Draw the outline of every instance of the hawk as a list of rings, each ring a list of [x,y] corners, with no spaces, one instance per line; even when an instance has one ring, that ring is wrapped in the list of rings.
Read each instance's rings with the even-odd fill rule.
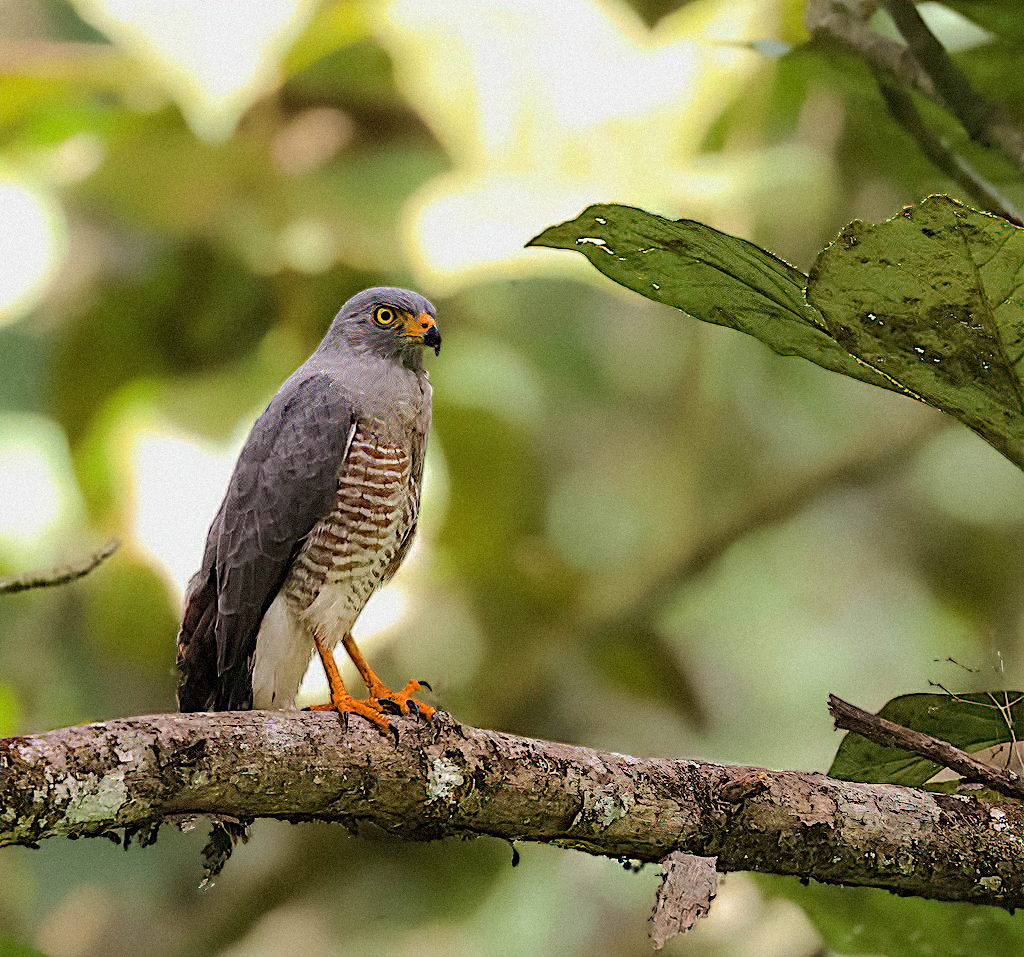
[[[435,710],[412,697],[424,683],[411,680],[401,692],[391,692],[368,666],[349,631],[372,593],[393,575],[406,554],[417,525],[424,455],[431,414],[431,389],[421,356],[425,346],[440,352],[441,338],[433,305],[415,292],[382,286],[356,294],[341,308],[314,354],[287,379],[253,427],[243,447],[221,505],[209,529],[201,568],[189,583],[178,641],[178,703],[180,711],[289,708],[315,649],[329,678],[330,703],[314,707],[359,714],[386,730],[390,727],[385,711],[433,716]],[[367,687],[368,698],[357,701],[344,686],[331,651],[339,639]]]

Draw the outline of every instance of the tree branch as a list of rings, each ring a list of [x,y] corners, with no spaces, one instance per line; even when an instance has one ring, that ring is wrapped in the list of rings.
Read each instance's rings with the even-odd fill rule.
[[[812,36],[830,38],[857,55],[873,68],[891,77],[902,85],[918,92],[934,102],[940,102],[932,77],[923,69],[907,46],[876,33],[867,23],[876,5],[858,0],[808,0],[804,17],[805,25]]]
[[[886,0],[885,7],[914,57],[932,80],[937,95],[971,138],[985,146],[995,145],[994,125],[1004,120],[997,105],[989,102],[975,92],[964,75],[955,64],[932,32],[911,0]],[[1020,166],[1020,147],[1016,146],[1017,162]]]
[[[862,0],[809,0],[805,9],[805,24],[812,36],[831,38],[853,52],[876,71],[885,74],[904,87],[914,90],[940,106],[959,122],[971,138],[985,145],[995,146],[1018,169],[1024,168],[1024,127],[999,105],[984,98],[973,89],[931,32],[910,0],[887,0],[886,7],[907,43],[901,44],[875,33],[867,22],[876,5]]]
[[[32,589],[67,584],[87,575],[113,554],[120,546],[120,540],[113,538],[86,559],[75,563],[42,572],[37,571],[15,576],[0,577],[0,594],[11,594]]]
[[[909,93],[880,74],[876,74],[880,92],[891,115],[917,143],[921,151],[937,169],[956,183],[981,207],[1001,216],[1017,225],[1024,225],[1024,216],[1016,205],[952,148],[951,144],[931,131],[923,121]]]
[[[678,759],[643,759],[461,726],[444,716],[432,726],[398,718],[399,744],[356,719],[345,731],[335,715],[291,711],[169,715],[130,718],[3,740],[0,755],[0,845],[29,845],[58,836],[111,836],[115,828],[134,834],[180,815],[207,814],[337,822],[356,832],[366,822],[408,840],[428,840],[453,835],[489,835],[512,841],[537,841],[615,858],[660,862],[674,851],[717,859],[717,871],[754,870],[845,884],[880,887],[900,894],[1017,907],[1024,906],[1024,811],[1018,806],[893,786],[836,781],[820,774],[769,771]]]

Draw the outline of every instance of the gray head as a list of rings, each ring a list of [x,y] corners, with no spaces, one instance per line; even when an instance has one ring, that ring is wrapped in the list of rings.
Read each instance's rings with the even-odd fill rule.
[[[374,287],[356,294],[346,302],[333,321],[324,341],[323,346],[339,344],[356,353],[367,353],[382,358],[390,358],[414,369],[422,369],[421,353],[424,346],[434,348],[439,355],[441,339],[436,320],[436,309],[426,298],[409,290],[393,287]]]

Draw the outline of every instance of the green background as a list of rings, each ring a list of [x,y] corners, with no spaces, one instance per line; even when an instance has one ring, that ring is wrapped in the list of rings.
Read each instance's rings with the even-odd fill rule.
[[[313,349],[342,301],[369,284],[412,285],[436,303],[445,349],[427,359],[436,395],[419,548],[397,581],[403,613],[364,648],[384,680],[429,679],[437,704],[467,723],[631,753],[826,770],[839,743],[825,709],[828,692],[870,708],[936,680],[958,690],[1021,686],[1024,496],[1019,471],[968,430],[913,401],[775,354],[750,337],[695,321],[616,286],[574,255],[520,246],[593,202],[621,202],[700,221],[754,241],[803,270],[852,218],[880,221],[934,191],[970,201],[932,168],[886,112],[869,72],[853,58],[805,38],[802,3],[662,2],[493,5],[492,18],[463,3],[314,3],[243,105],[225,121],[171,70],[113,33],[88,2],[9,0],[0,4],[0,178],[30,188],[50,209],[57,260],[36,293],[0,317],[0,575],[82,558],[112,534],[125,542],[111,561],[72,587],[0,597],[0,732],[25,733],[124,715],[172,710],[180,581],[165,555],[196,556],[238,442],[284,377]],[[531,845],[514,871],[508,846],[489,840],[412,846],[323,826],[259,823],[212,889],[198,892],[203,827],[127,853],[98,839],[0,851],[0,954],[92,955],[643,954],[657,872]],[[1020,953],[1024,924],[1003,912],[746,875],[727,875],[708,920],[666,954]],[[1004,7],[950,3],[993,33],[956,57],[985,96],[1020,104],[1022,33]],[[947,117],[921,103],[926,118],[1020,204],[1019,174],[969,142]]]

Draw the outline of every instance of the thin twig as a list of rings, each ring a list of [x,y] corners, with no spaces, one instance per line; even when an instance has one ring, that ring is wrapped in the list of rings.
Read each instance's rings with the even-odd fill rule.
[[[828,707],[838,729],[848,730],[885,747],[894,747],[917,754],[960,775],[967,781],[979,783],[1007,796],[1020,799],[1024,798],[1024,778],[1008,769],[1000,768],[983,761],[945,741],[924,733],[908,728],[866,711],[830,694]]]
[[[940,42],[927,25],[914,4],[908,0],[886,0],[886,9],[917,61],[932,79],[937,93],[949,111],[960,123],[971,138],[985,146],[995,145],[992,127],[1000,111],[996,105],[987,101],[973,90],[968,80],[951,59]]]
[[[996,146],[1017,169],[1024,168],[1024,127],[1001,107],[978,94],[948,56],[909,0],[887,0],[886,7],[907,42],[906,46],[873,32],[867,22],[874,5],[857,0],[809,0],[805,9],[805,23],[812,36],[831,38],[853,52],[872,68],[889,76],[903,86],[916,91],[939,105],[957,119],[972,138],[984,144]]]
[[[1016,722],[1013,716],[1013,709],[1024,700],[1024,696],[1019,695],[1011,702],[1008,691],[997,692],[985,691],[988,702],[969,701],[971,705],[985,709],[998,711],[1006,729],[1009,740],[1003,744],[1008,745],[1006,765],[1007,770],[1015,755],[1019,766],[1021,765],[1020,748],[1020,742],[1017,735]],[[964,702],[968,700],[961,695],[952,691],[942,683],[929,680],[929,685],[938,688],[953,701]],[[1002,702],[996,699],[996,694],[1001,694],[1003,698]],[[997,753],[1001,753],[1003,745],[1001,745]]]
[[[914,104],[912,97],[902,88],[881,74],[876,72],[880,92],[890,113],[903,129],[914,138],[922,152],[936,168],[956,183],[980,206],[1018,225],[1024,225],[1024,215],[1019,208],[957,153],[947,141],[935,135],[924,122]]]
[[[11,594],[32,589],[66,584],[85,576],[96,568],[114,553],[120,546],[120,540],[112,538],[85,560],[72,564],[58,567],[44,572],[31,572],[16,576],[0,577],[0,594]]]

